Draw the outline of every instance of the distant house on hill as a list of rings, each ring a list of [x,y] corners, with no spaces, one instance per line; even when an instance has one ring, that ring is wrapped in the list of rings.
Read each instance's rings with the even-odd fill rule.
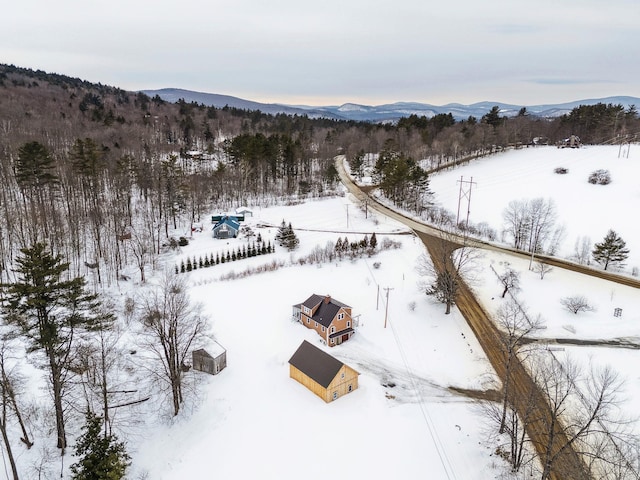
[[[303,385],[328,403],[358,388],[358,372],[305,340],[298,348],[289,361],[290,369],[290,377]]]
[[[323,296],[314,294],[302,303],[293,305],[293,318],[301,323],[308,328],[314,329],[327,345],[332,347],[340,344],[350,339],[355,332],[352,316],[352,308],[334,299],[328,295]]]
[[[216,342],[215,342],[210,347],[210,352],[204,349],[197,349],[192,352],[192,365],[195,370],[201,371],[212,375],[216,375],[227,366],[226,349]]]
[[[223,216],[212,228],[214,238],[221,239],[233,238],[237,237],[240,226],[239,222],[233,218],[229,216]]]

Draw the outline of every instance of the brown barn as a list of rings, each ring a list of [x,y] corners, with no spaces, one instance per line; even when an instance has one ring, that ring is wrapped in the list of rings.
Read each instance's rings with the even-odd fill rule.
[[[227,366],[226,351],[220,344],[214,343],[212,349],[212,353],[210,353],[204,349],[200,349],[192,351],[192,364],[194,369],[213,375],[217,374]]]
[[[302,303],[293,305],[293,318],[301,323],[308,328],[313,329],[318,333],[327,345],[332,347],[350,339],[353,334],[355,333],[351,307],[334,299],[328,295],[323,296],[314,294]]]
[[[328,403],[358,388],[358,372],[305,340],[298,348],[289,361],[290,369],[290,377],[299,382]]]

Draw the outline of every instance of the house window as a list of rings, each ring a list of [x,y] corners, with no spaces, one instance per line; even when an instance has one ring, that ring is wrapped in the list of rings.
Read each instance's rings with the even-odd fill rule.
[[[331,344],[335,344],[335,339],[331,339]]]
[[[339,392],[335,391],[333,393],[333,400],[336,400],[338,397],[338,393]]]
[[[318,327],[318,323],[316,322],[313,323],[315,324],[314,327],[317,328]]]
[[[348,385],[348,392],[351,392],[352,390],[352,385]]]
[[[350,326],[351,322],[349,321],[347,321],[347,325],[346,325],[348,329]]]
[[[345,378],[345,374],[343,371],[341,374],[341,378],[344,379]]]
[[[337,318],[338,320],[342,320],[344,318],[345,314],[343,313],[339,313]]]
[[[307,317],[307,324],[310,324],[310,319],[311,318]]]
[[[322,326],[322,332],[325,332],[325,328],[326,327]]]
[[[332,326],[331,329],[331,333],[334,333],[335,331],[335,326]]]

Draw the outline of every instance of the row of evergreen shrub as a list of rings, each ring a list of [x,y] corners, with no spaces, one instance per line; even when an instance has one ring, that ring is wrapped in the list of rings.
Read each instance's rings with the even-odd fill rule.
[[[275,252],[275,247],[273,247],[270,241],[266,244],[262,242],[256,246],[254,241],[250,247],[244,245],[232,251],[228,250],[224,253],[219,253],[202,256],[198,258],[194,257],[189,257],[185,260],[181,261],[180,266],[176,265],[175,270],[176,274],[188,272],[201,268],[206,268],[220,264],[268,254]]]

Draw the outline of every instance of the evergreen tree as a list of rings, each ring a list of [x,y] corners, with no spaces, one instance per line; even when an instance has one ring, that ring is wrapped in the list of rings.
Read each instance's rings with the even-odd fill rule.
[[[86,293],[84,277],[68,278],[69,263],[63,261],[62,256],[52,254],[44,243],[36,243],[32,247],[21,249],[21,255],[16,260],[16,282],[2,285],[3,294],[2,307],[5,322],[10,325],[14,333],[23,336],[29,344],[30,351],[39,351],[44,353],[48,370],[55,410],[57,434],[57,446],[64,451],[66,447],[66,439],[63,395],[67,375],[75,345],[74,339],[78,336],[80,331],[104,328],[112,319],[111,315],[100,313],[101,305],[96,295]]]
[[[216,258],[215,263],[217,266],[220,262],[220,258],[219,253],[216,253]]]
[[[118,480],[124,478],[127,469],[130,464],[130,457],[126,451],[124,443],[120,442],[114,435],[102,435],[102,419],[91,412],[87,412],[85,424],[82,428],[83,432],[75,444],[75,455],[79,460],[70,467],[73,480]]]
[[[181,260],[180,271],[181,273],[185,273],[185,265],[184,260]]]
[[[377,245],[377,240],[375,232],[373,232],[369,240],[369,248],[370,252],[375,252]]]
[[[621,265],[628,257],[629,251],[626,247],[626,242],[614,231],[610,229],[602,242],[596,243],[592,252],[592,255],[595,261],[603,265],[605,271],[609,265]]]
[[[15,174],[18,184],[23,188],[28,187],[36,189],[41,189],[44,185],[57,184],[57,178],[54,173],[54,162],[45,146],[36,141],[26,143],[20,147],[16,161]]]
[[[284,232],[281,241],[281,246],[285,247],[288,251],[292,251],[296,249],[299,244],[299,240],[294,231],[290,222]]]
[[[281,247],[283,244],[283,240],[287,234],[288,228],[284,220],[284,218],[275,236],[275,240]]]
[[[187,258],[186,269],[187,272],[191,272],[193,270],[193,266],[191,260],[191,258]]]
[[[339,257],[337,258],[342,258],[342,253],[343,255],[342,248],[342,240],[340,236],[336,241],[334,249],[336,254]]]

